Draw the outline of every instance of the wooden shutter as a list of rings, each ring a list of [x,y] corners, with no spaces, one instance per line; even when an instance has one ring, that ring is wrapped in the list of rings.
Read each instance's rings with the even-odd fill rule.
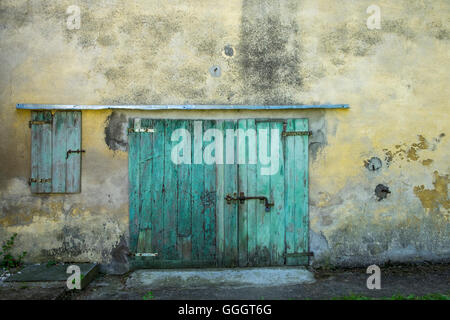
[[[45,111],[33,111],[30,124],[32,140],[31,143],[31,176],[30,183],[32,193],[76,193],[80,192],[81,147],[81,112],[75,111],[69,111],[57,112],[52,116],[51,112]]]

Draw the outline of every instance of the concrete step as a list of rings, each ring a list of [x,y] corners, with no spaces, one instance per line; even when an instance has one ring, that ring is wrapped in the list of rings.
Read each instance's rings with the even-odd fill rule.
[[[80,267],[81,275],[81,289],[85,288],[96,276],[99,270],[99,265],[95,263],[67,263],[63,264],[50,265],[42,264],[25,266],[23,269],[4,280],[6,282],[60,282],[65,283],[71,274],[67,273],[67,268],[71,265],[76,265]]]
[[[225,269],[190,269],[178,270],[170,269],[166,270],[158,269],[144,269],[133,272],[127,280],[126,287],[129,288],[147,286],[154,288],[195,288],[217,286],[223,287],[228,286],[236,288],[243,287],[253,287],[276,286],[290,285],[312,283],[315,281],[313,273],[302,267],[269,267],[265,268],[247,268]]]

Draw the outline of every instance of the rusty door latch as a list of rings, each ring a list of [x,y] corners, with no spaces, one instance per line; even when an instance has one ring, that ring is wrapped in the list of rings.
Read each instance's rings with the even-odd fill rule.
[[[263,196],[245,196],[245,192],[240,192],[238,197],[236,197],[236,193],[234,193],[234,197],[229,194],[224,198],[227,202],[227,204],[231,204],[232,201],[238,201],[242,204],[243,203],[247,200],[253,200],[253,199],[257,200],[264,201],[265,205],[265,211],[268,212],[270,211],[270,208],[274,206],[274,203],[269,203],[269,201],[267,197]]]
[[[72,153],[84,153],[87,151],[83,150],[68,150],[66,155],[66,159],[68,159],[69,155]]]

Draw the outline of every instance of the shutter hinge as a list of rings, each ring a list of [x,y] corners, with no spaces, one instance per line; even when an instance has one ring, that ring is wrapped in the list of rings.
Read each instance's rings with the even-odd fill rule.
[[[48,124],[52,124],[52,120],[41,121],[37,120],[30,120],[29,123],[29,128],[31,128],[33,124],[34,125],[39,125]]]
[[[312,131],[293,131],[289,132],[283,131],[282,134],[283,138],[285,136],[310,136],[312,135]]]
[[[28,180],[28,184],[31,185],[31,183],[44,183],[51,182],[52,180],[51,178],[45,179],[39,179],[31,178]]]

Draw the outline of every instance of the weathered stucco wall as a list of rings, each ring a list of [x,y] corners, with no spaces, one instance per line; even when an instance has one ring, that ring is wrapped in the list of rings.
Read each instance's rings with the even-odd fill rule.
[[[115,0],[43,1],[1,0],[0,5],[0,117],[1,123],[0,210],[0,241],[17,231],[17,250],[27,250],[29,261],[101,261],[112,271],[122,271],[128,236],[128,172],[125,129],[127,117],[138,115],[162,118],[238,118],[251,117],[274,118],[307,117],[314,132],[310,145],[310,213],[311,249],[316,255],[313,262],[324,264],[363,264],[393,260],[448,260],[450,256],[450,236],[448,187],[449,173],[449,73],[450,3],[446,1],[332,1],[328,0],[236,1],[125,1]],[[15,103],[94,104],[299,104],[349,103],[351,110],[271,111],[178,111],[138,112],[82,111],[82,146],[86,150],[82,162],[82,193],[74,195],[32,195],[27,183],[30,173],[30,131],[27,126],[31,113],[15,109]],[[381,30],[368,30],[366,9],[372,3],[381,7]],[[77,4],[81,10],[80,30],[68,30],[66,8]],[[392,192],[380,201],[374,190],[381,183]],[[208,69],[214,65],[221,66],[221,77],[212,77]],[[378,156],[382,166],[376,170],[366,161]]]

